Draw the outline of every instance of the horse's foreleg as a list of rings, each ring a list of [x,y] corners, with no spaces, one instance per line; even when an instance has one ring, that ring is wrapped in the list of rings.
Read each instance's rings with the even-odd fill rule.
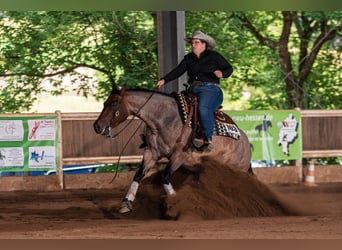
[[[150,169],[155,166],[156,161],[153,156],[152,151],[148,150],[145,150],[144,155],[144,159],[141,165],[137,171],[134,176],[133,181],[130,186],[126,195],[121,204],[121,206],[119,210],[120,213],[126,213],[132,210],[133,206],[132,207],[133,202],[135,199],[139,186],[140,181],[142,180],[145,175],[149,170]]]
[[[139,169],[136,172],[134,176],[133,181],[126,195],[125,199],[129,200],[133,202],[135,198],[139,185],[140,181],[141,181],[145,174],[143,165],[141,165]]]
[[[132,182],[125,197],[122,201],[119,211],[121,213],[126,213],[132,210],[132,204],[135,199],[137,191],[138,191],[140,181],[141,181],[145,174],[143,165],[142,164],[135,174]]]

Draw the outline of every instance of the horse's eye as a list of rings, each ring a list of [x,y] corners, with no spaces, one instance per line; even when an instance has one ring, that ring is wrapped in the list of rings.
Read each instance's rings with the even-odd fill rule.
[[[118,107],[118,103],[116,102],[112,102],[111,105],[112,110],[113,109],[117,109]]]

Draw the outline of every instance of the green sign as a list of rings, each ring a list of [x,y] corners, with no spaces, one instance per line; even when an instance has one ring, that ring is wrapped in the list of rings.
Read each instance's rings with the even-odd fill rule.
[[[302,158],[302,146],[301,123],[300,112],[296,110],[279,110],[275,111],[230,111],[226,113],[235,121],[239,128],[243,130],[247,135],[251,145],[252,153],[252,160],[294,160]]]
[[[0,116],[0,171],[5,172],[33,171],[40,170],[46,170],[57,169],[58,165],[58,147],[57,143],[58,139],[58,133],[57,116],[7,116]]]

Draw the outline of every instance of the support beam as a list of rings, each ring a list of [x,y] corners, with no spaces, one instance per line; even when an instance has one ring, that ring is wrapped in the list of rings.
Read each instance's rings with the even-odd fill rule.
[[[169,72],[178,65],[178,64],[183,58],[185,54],[185,15],[184,11],[157,11],[157,29],[158,49],[158,53],[159,77],[163,76]],[[174,91],[179,91],[184,89],[183,84],[187,82],[186,73],[184,75],[177,79],[161,87],[162,92],[170,93]]]

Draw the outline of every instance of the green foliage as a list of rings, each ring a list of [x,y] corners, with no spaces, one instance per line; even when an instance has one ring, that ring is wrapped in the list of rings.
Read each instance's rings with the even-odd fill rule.
[[[98,173],[109,173],[124,172],[135,171],[139,168],[139,164],[105,164],[105,165],[98,167],[96,171]]]
[[[294,76],[292,83],[295,89],[289,89],[289,85],[284,81],[287,73],[282,70],[279,57],[279,44],[283,29],[283,16],[281,12],[247,11],[245,12],[198,12],[187,12],[187,30],[201,29],[214,37],[218,44],[217,49],[233,64],[234,72],[230,79],[222,84],[225,91],[225,102],[229,109],[234,108],[233,103],[240,99],[236,108],[261,109],[286,109],[293,108],[289,102],[289,98],[299,98],[298,103],[302,103],[301,107],[307,109],[341,109],[341,48],[341,25],[342,11],[310,12],[291,12],[293,21],[287,46],[290,54],[290,65],[285,65],[293,67],[291,72]],[[310,54],[315,48],[318,37],[325,31],[337,30],[336,39],[331,39],[324,43],[312,67],[308,63]],[[307,70],[310,76],[301,80],[298,76]],[[247,29],[246,20],[250,21],[251,28]],[[242,102],[247,93],[249,98]],[[323,38],[329,35],[323,33]],[[304,51],[308,54],[299,54]],[[298,94],[303,93],[303,98]]]
[[[321,52],[318,58],[319,63],[316,63],[313,67],[312,73],[309,77],[306,87],[307,96],[306,94],[305,99],[306,108],[316,109],[320,109],[324,108],[329,109],[342,109],[342,87],[341,78],[342,80],[341,61],[342,57],[341,53],[336,51],[337,50],[327,48],[327,49]]]
[[[342,165],[342,157],[331,157],[329,158],[321,158],[315,159],[315,164],[318,165]],[[302,162],[303,166],[307,166],[311,164],[310,163],[311,159],[307,158],[303,158]]]
[[[81,94],[85,96],[97,94],[97,97],[102,99],[107,95],[112,85],[122,85],[135,86],[139,85],[147,87],[151,86],[156,78],[157,67],[155,30],[151,13],[142,11],[134,12],[2,12],[0,18],[0,55],[0,79],[4,81],[0,85],[1,89],[0,104],[0,112],[18,112],[29,109],[38,94],[44,91],[59,95],[64,93],[63,77],[68,76],[68,83]],[[94,86],[95,78],[84,73],[84,69],[91,69],[101,79],[98,85]],[[27,88],[30,93],[25,93]],[[11,104],[7,103],[11,98]],[[48,86],[44,84],[51,82]]]
[[[134,87],[153,88],[158,77],[157,52],[157,42],[155,22],[155,13],[147,11],[113,11],[91,12],[30,11],[20,12],[5,11],[0,13],[0,112],[21,112],[29,110],[39,93],[46,91],[56,95],[61,95],[67,90],[66,81],[82,96],[92,95],[101,101],[106,98],[113,85]],[[278,11],[251,11],[241,12],[194,11],[186,13],[186,35],[191,35],[193,31],[199,29],[214,37],[217,43],[216,50],[223,54],[235,68],[231,78],[221,81],[225,96],[225,109],[283,109],[292,108],[289,104],[289,98],[299,90],[303,92],[302,101],[304,109],[342,109],[341,96],[341,11],[309,12],[291,12],[292,17],[299,17],[292,24],[288,45],[294,76],[296,89],[289,90],[280,65],[278,45],[283,28],[283,14]],[[301,68],[305,66],[300,57],[300,48],[307,43],[309,53],[322,31],[322,26],[329,30],[337,29],[336,35],[323,44],[309,71],[309,76],[299,83],[298,77]],[[246,19],[252,24],[259,37],[246,28],[245,23]],[[302,38],[301,33],[309,35]],[[188,45],[187,52],[191,49]]]
[[[226,105],[228,109],[235,109],[230,103],[240,100],[246,95],[250,96],[248,100],[248,104],[239,103],[236,108],[241,110],[241,106],[250,109],[275,109],[284,107],[286,102],[283,97],[282,93],[280,92],[283,88],[279,82],[281,75],[279,70],[277,54],[266,47],[260,45],[255,37],[245,30],[243,28],[240,21],[236,17],[243,14],[244,15],[249,14],[253,16],[253,21],[261,29],[270,30],[271,37],[275,37],[279,32],[279,26],[275,26],[279,21],[274,20],[279,17],[279,13],[263,13],[259,12],[243,13],[211,12],[211,15],[205,15],[201,12],[190,12],[186,14],[187,20],[187,29],[201,29],[214,37],[218,45],[216,50],[223,54],[234,67],[234,71],[231,77],[227,80],[222,82],[222,87],[225,93]],[[270,22],[273,25],[269,29]],[[218,20],[213,23],[213,19]]]

